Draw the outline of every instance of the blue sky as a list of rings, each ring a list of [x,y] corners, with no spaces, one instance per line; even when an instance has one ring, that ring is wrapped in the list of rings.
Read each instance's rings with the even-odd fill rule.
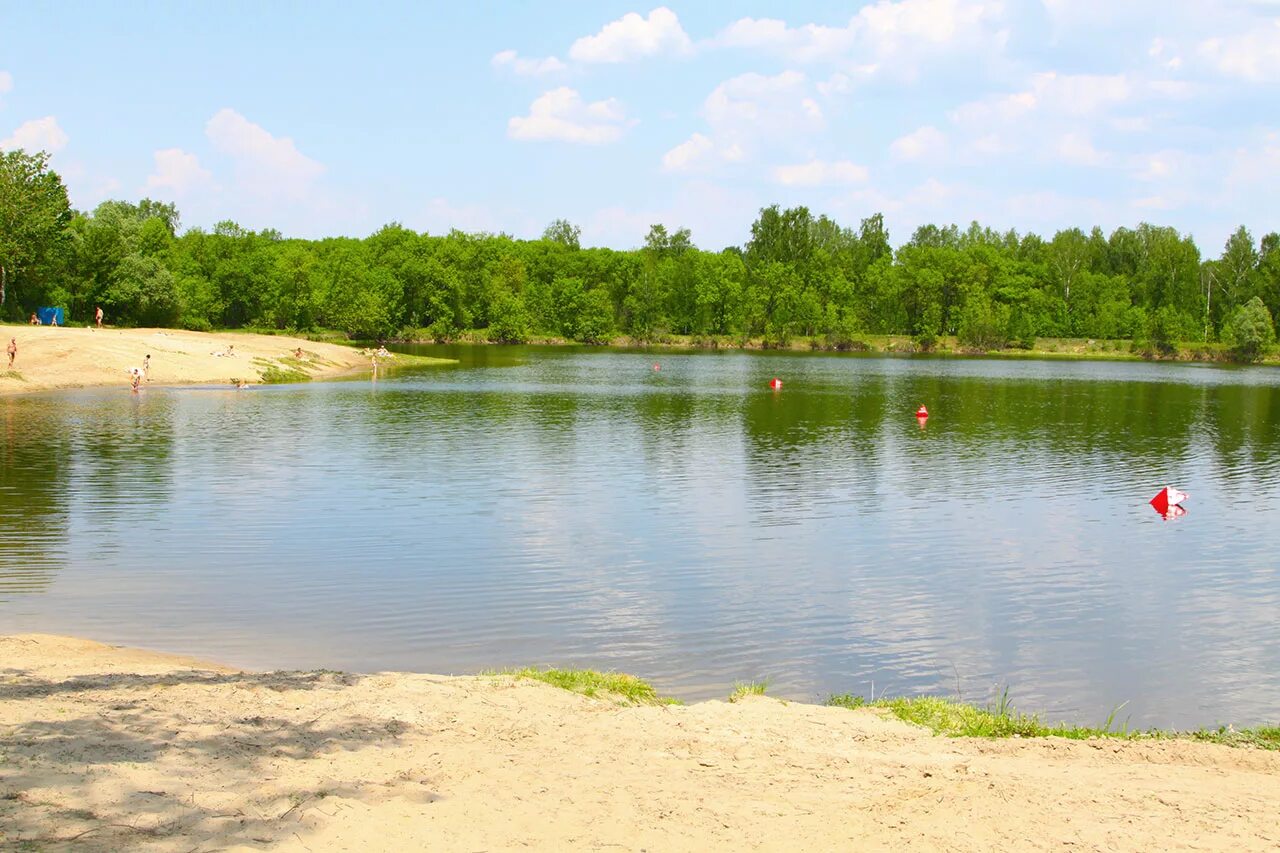
[[[883,211],[896,244],[921,223],[970,222],[1051,235],[1057,228],[1131,225],[1144,221],[1176,226],[1216,255],[1231,229],[1246,223],[1258,238],[1280,221],[1280,0],[1004,0],[881,0],[868,4],[819,2],[643,5],[608,2],[426,4],[244,3],[7,4],[0,13],[0,146],[49,149],[78,209],[105,199],[151,197],[178,202],[185,226],[208,226],[225,217],[251,228],[276,227],[289,236],[366,235],[389,221],[438,234],[452,227],[534,236],[559,216],[582,226],[584,244],[638,246],[651,222],[690,228],[697,245],[714,249],[744,242],[760,206],[804,204],[847,225]]]

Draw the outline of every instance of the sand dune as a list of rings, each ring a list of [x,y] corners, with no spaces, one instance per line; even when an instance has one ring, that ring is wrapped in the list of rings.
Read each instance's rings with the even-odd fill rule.
[[[1280,844],[1280,754],[1178,741],[1149,742],[991,741],[942,738],[868,710],[853,711],[756,698],[738,704],[711,702],[685,707],[622,707],[541,684],[502,677],[445,677],[413,674],[253,673],[68,638],[31,635],[0,638],[0,848],[108,850],[413,850],[601,849],[648,850],[812,849],[1029,850],[1276,849]]]
[[[230,384],[236,379],[259,383],[266,368],[299,369],[313,378],[332,376],[358,369],[370,369],[369,358],[354,348],[279,336],[232,333],[205,333],[168,329],[133,329],[31,326],[2,326],[0,333],[4,347],[14,337],[19,349],[13,370],[7,370],[7,356],[0,352],[0,393],[91,386],[130,386],[129,368],[142,367],[144,356],[151,354],[150,385]],[[292,359],[297,347],[305,351],[300,361]]]

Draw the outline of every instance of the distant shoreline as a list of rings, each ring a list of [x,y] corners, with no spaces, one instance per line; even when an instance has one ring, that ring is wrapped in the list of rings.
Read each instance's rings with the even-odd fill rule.
[[[1132,342],[1126,339],[1104,340],[1056,338],[1041,339],[1030,349],[1008,348],[997,350],[984,350],[962,346],[954,337],[940,337],[934,347],[922,349],[909,336],[893,335],[864,336],[843,345],[829,344],[820,337],[796,337],[785,346],[768,345],[760,338],[743,339],[733,336],[666,335],[649,341],[619,335],[603,343],[588,343],[551,335],[532,335],[525,341],[517,343],[488,340],[482,330],[464,333],[451,340],[423,338],[393,338],[388,341],[409,345],[464,345],[569,346],[624,351],[687,351],[691,352],[742,351],[790,353],[812,353],[931,358],[964,358],[1008,360],[1114,361],[1159,363],[1195,363],[1250,366],[1231,358],[1229,348],[1220,344],[1184,344],[1173,355],[1161,356],[1132,350]],[[1280,353],[1274,353],[1250,364],[1254,366],[1280,366]]]

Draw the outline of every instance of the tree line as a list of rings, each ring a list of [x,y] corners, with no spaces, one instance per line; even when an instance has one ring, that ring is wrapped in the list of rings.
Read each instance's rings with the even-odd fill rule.
[[[621,334],[642,342],[678,335],[786,346],[799,336],[834,349],[852,348],[866,335],[908,335],[924,350],[945,334],[972,348],[1030,347],[1037,337],[1131,339],[1168,353],[1181,341],[1230,342],[1242,356],[1257,357],[1274,339],[1272,319],[1280,308],[1280,234],[1270,232],[1257,241],[1243,225],[1229,237],[1219,257],[1205,257],[1188,234],[1145,223],[1106,234],[1099,228],[1061,230],[1051,238],[981,227],[922,225],[895,251],[880,213],[850,228],[802,207],[761,209],[745,244],[711,252],[694,246],[689,230],[653,225],[638,249],[582,248],[579,228],[561,219],[550,224],[540,239],[521,240],[499,233],[426,235],[392,222],[366,238],[292,239],[270,229],[251,231],[229,221],[182,231],[176,206],[151,200],[103,202],[90,212],[74,211],[45,153],[0,152],[0,318],[19,321],[37,306],[61,305],[72,319],[88,319],[99,304],[117,324],[212,328],[331,329],[362,339],[400,337],[449,341],[470,330],[496,342],[520,342],[539,335],[599,343]]]

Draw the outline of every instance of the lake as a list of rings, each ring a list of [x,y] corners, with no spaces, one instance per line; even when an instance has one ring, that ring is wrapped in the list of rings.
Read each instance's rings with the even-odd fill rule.
[[[231,390],[207,388],[106,389],[0,397],[0,631],[61,633],[194,655],[247,667],[466,672],[521,665],[583,666],[632,672],[686,701],[726,696],[736,681],[768,679],[771,695],[819,702],[832,692],[951,695],[983,705],[1007,686],[1015,707],[1057,720],[1100,724],[1114,708],[1134,727],[1275,723],[1280,701],[1280,371],[1147,363],[861,357],[811,354],[626,352],[580,348],[420,347],[413,350],[460,359],[458,366],[399,372],[379,379]],[[1185,516],[1165,521],[1147,502],[1166,483],[1190,492]],[[912,414],[924,402],[932,415],[922,426]]]

